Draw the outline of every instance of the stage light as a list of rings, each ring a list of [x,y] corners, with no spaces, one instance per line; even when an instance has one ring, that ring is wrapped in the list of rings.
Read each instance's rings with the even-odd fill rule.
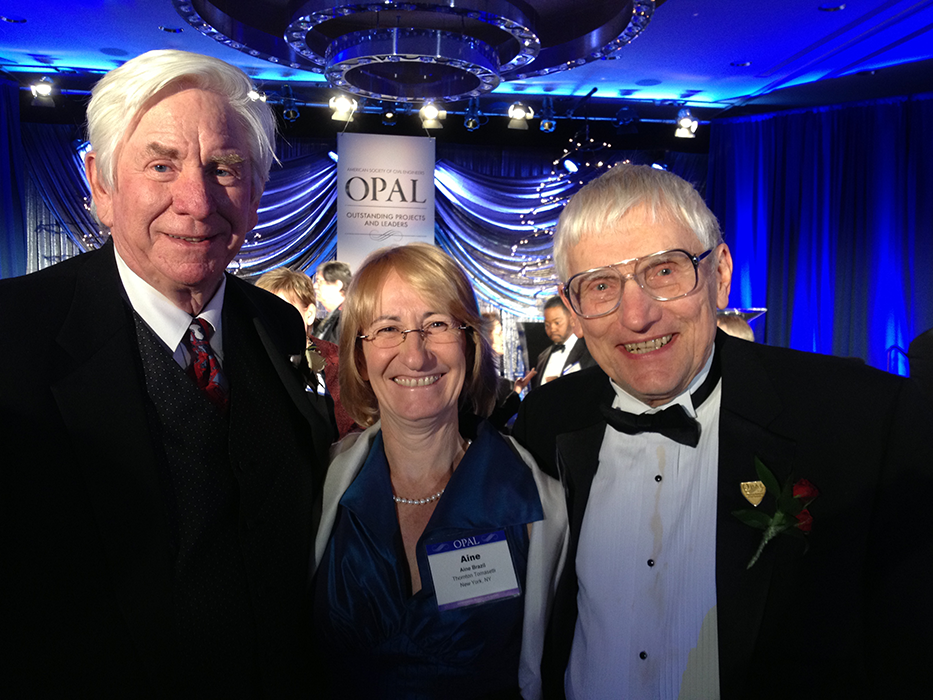
[[[333,111],[332,120],[347,122],[352,122],[354,119],[354,113],[358,110],[359,104],[356,99],[350,98],[344,95],[335,95],[329,99],[329,106]]]
[[[541,113],[541,118],[539,126],[540,130],[545,133],[551,133],[555,131],[556,127],[556,121],[554,113],[552,97],[545,97],[543,103]]]
[[[283,86],[282,92],[283,98],[282,103],[283,109],[282,113],[283,119],[288,122],[294,122],[299,118],[300,114],[291,87],[287,84]]]
[[[565,158],[563,161],[563,167],[571,174],[575,173],[579,171],[579,166],[574,161],[569,158]]]
[[[328,151],[327,155],[332,161],[336,163],[339,161],[339,157],[337,153],[336,152],[331,150],[332,151]]]
[[[398,115],[394,105],[385,109],[382,114],[382,124],[388,126],[396,126],[397,122]]]
[[[38,81],[29,86],[33,96],[32,106],[55,107],[52,95],[54,84],[50,78],[44,76]]]
[[[265,93],[253,88],[247,94],[250,100],[255,101],[267,102],[267,97]]]
[[[533,109],[520,102],[515,102],[508,108],[508,115],[510,119],[508,126],[509,129],[527,130],[528,126],[527,122],[534,117]]]
[[[617,135],[630,134],[634,134],[638,133],[638,123],[639,119],[638,115],[634,109],[629,107],[622,107],[617,112],[614,119]]]
[[[479,100],[476,98],[472,98],[469,102],[466,110],[464,114],[464,126],[466,130],[471,132],[476,130],[482,125],[482,114],[479,107]]]
[[[679,110],[677,120],[677,128],[675,132],[675,137],[682,138],[695,138],[695,133],[698,127],[698,120],[692,114],[689,108],[686,107]]]
[[[425,102],[419,111],[419,114],[422,121],[422,126],[426,129],[439,129],[443,128],[441,121],[446,118],[446,111],[439,108],[434,102],[429,100]]]

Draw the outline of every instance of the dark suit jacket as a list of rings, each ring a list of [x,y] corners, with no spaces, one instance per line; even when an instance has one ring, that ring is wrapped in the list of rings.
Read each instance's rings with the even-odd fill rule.
[[[562,370],[578,363],[582,370],[596,365],[595,361],[591,356],[587,348],[584,338],[578,338],[576,342],[565,360]],[[553,344],[539,354],[536,364],[537,373],[532,379],[529,386],[530,389],[535,389],[540,386],[544,376],[544,372],[554,347]]]
[[[931,654],[933,530],[928,501],[933,488],[933,414],[912,382],[852,362],[745,342],[718,333],[722,373],[716,573],[722,698],[873,698],[918,697],[928,684],[924,670]],[[611,402],[614,394],[605,374],[597,367],[569,376],[530,395],[524,401],[512,433],[549,473],[560,472],[567,492],[571,542],[548,633],[542,667],[546,697],[563,698],[563,677],[569,656],[577,613],[575,560],[584,513],[606,425],[597,408],[601,401]],[[739,483],[758,480],[753,461],[757,455],[781,480],[807,478],[821,493],[809,508],[813,518],[807,553],[799,539],[779,534],[751,569],[746,568],[762,533],[740,522],[731,512],[750,507],[740,493]],[[768,496],[760,507],[773,514],[773,503]]]
[[[172,619],[173,552],[158,465],[147,418],[142,369],[133,322],[116,269],[112,243],[38,273],[0,282],[0,439],[2,486],[2,625],[5,653],[1,684],[7,697],[180,697],[184,693],[176,686],[177,648]],[[231,377],[230,458],[239,490],[240,547],[250,590],[266,696],[292,697],[303,682],[307,572],[314,527],[312,508],[332,435],[331,419],[311,401],[288,355],[301,355],[306,340],[297,312],[289,305],[241,280],[228,277],[224,306],[225,352],[244,363],[271,363],[282,385],[268,387],[293,429],[295,444],[307,458],[301,463],[278,459],[280,448],[266,437],[265,417],[252,410],[250,396],[238,400],[236,377]],[[249,329],[238,337],[225,331],[233,326]],[[260,349],[248,356],[245,346]]]

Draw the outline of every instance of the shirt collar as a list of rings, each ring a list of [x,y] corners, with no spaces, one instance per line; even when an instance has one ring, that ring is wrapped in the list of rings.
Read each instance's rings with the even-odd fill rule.
[[[119,275],[132,308],[146,323],[159,338],[174,352],[188,332],[192,319],[190,314],[174,305],[170,300],[131,270],[122,258],[115,247],[115,256]],[[217,290],[208,303],[197,316],[209,322],[214,330],[210,343],[212,349],[222,362],[223,356],[222,310],[227,275],[224,275]]]
[[[573,347],[577,340],[577,336],[572,333],[563,341],[564,348],[563,352],[569,352]]]
[[[616,394],[612,406],[634,414],[653,413],[677,404],[682,405],[690,416],[696,418],[697,414],[692,402],[690,396],[703,382],[709,374],[713,360],[713,351],[704,366],[689,384],[686,390],[667,403],[656,407],[651,407],[631,395],[610,379],[610,383]]]
[[[496,529],[543,520],[543,510],[532,472],[511,450],[500,435],[484,420],[476,437],[464,455],[445,489],[453,497],[440,500],[423,534],[425,541],[443,538],[452,532]],[[395,510],[381,430],[374,439],[368,455],[357,477],[341,498],[340,504],[355,514],[377,538],[384,538],[388,545],[395,536],[395,530],[387,530],[383,524],[390,518],[395,519]],[[501,498],[489,499],[489,493],[496,493]]]

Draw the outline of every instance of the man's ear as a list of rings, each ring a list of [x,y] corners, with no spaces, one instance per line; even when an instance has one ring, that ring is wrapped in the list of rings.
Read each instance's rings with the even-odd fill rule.
[[[728,307],[733,268],[733,262],[728,244],[722,243],[716,253],[718,256],[718,262],[716,270],[717,300],[717,308],[723,309]]]
[[[97,217],[104,226],[112,229],[113,223],[113,201],[111,189],[105,188],[98,167],[99,162],[94,151],[89,151],[85,156],[84,162]]]

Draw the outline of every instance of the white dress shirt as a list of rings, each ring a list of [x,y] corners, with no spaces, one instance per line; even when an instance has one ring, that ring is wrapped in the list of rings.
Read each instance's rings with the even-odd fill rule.
[[[679,403],[702,424],[699,445],[693,449],[654,432],[630,436],[607,426],[582,525],[576,561],[579,612],[565,684],[569,700],[676,700],[680,698],[719,699],[718,646],[715,569],[717,485],[721,383],[695,412],[689,394],[703,382],[711,367],[711,359],[684,393],[664,406],[651,409],[612,383],[617,395],[612,406],[634,413],[654,411]]]
[[[564,350],[553,350],[550,354],[540,382],[544,383],[548,377],[558,377],[580,369],[578,362],[564,370],[564,365],[569,354],[577,341],[575,334],[571,334],[564,342]]]
[[[193,318],[190,314],[174,305],[171,301],[142,279],[127,266],[115,248],[115,254],[119,276],[131,305],[134,310],[173,353],[173,358],[184,370],[192,363],[191,352],[183,342],[186,337]],[[223,362],[223,335],[221,321],[226,279],[224,275],[219,287],[209,302],[196,317],[205,319],[213,327],[214,332],[210,339],[210,345],[222,366]]]

